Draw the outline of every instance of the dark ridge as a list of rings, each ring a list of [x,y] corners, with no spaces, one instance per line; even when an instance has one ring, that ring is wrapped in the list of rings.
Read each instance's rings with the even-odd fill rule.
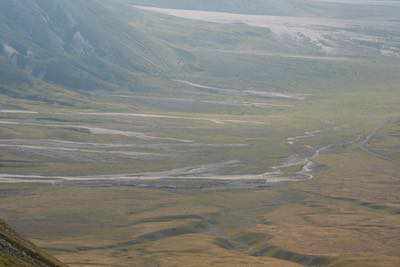
[[[228,239],[220,237],[219,237],[214,240],[214,244],[218,245],[218,246],[228,250],[233,250],[237,249],[237,244],[236,244]]]
[[[331,257],[312,255],[307,255],[294,252],[271,245],[265,245],[263,248],[251,254],[253,256],[267,256],[276,258],[297,263],[301,264],[305,266],[327,266],[331,261]]]
[[[386,211],[393,214],[400,214],[400,208],[397,208],[388,206],[375,203],[365,202],[361,202],[360,205],[371,209],[377,210],[381,210]]]
[[[376,203],[363,201],[358,199],[347,197],[338,197],[326,195],[321,194],[317,193],[308,192],[319,196],[328,199],[343,201],[353,203],[360,206],[370,209],[378,211],[387,212],[391,214],[400,214],[400,208],[392,207],[387,205]]]
[[[194,214],[181,214],[177,215],[174,215],[164,216],[152,218],[145,219],[137,221],[136,224],[154,222],[165,222],[173,220],[188,219],[193,219],[204,220],[204,218],[202,216]]]
[[[356,204],[370,209],[387,212],[393,214],[400,214],[400,208],[392,207],[386,205],[375,203],[362,201],[357,199],[342,197],[329,197],[329,198],[337,200],[352,202]]]
[[[246,233],[240,235],[236,237],[231,240],[226,238],[221,238],[219,237],[214,240],[214,244],[228,250],[239,250],[246,253],[246,251],[249,255],[258,257],[261,256],[266,256],[288,261],[294,262],[306,266],[327,266],[331,261],[331,257],[312,255],[307,255],[298,253],[281,248],[273,245],[265,244],[265,240],[271,239],[266,235],[258,233]],[[260,244],[264,244],[261,247]]]
[[[145,223],[166,222],[177,220],[182,220],[189,219],[193,220],[206,222],[210,224],[215,224],[215,221],[211,218],[206,218],[200,215],[194,214],[179,214],[175,215],[170,215],[157,217],[149,218],[144,219],[135,221],[131,223],[122,225],[118,225],[118,227],[128,227],[136,225]]]
[[[80,246],[73,248],[66,248],[48,247],[49,250],[56,251],[67,251],[65,252],[80,251],[102,250],[115,249],[124,250],[131,246],[151,241],[157,241],[166,238],[183,235],[202,232],[208,229],[213,222],[210,220],[203,219],[203,220],[194,222],[178,227],[169,228],[144,234],[139,236],[135,239],[125,242],[102,246],[93,246],[89,247],[85,246]],[[148,221],[151,222],[152,220]]]

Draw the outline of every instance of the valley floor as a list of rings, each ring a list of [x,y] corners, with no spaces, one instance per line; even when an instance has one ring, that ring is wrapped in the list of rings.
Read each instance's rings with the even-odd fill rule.
[[[268,98],[268,106],[234,106],[234,110],[213,113],[199,112],[175,112],[150,109],[132,112],[132,100],[136,108],[149,99],[112,96],[113,104],[99,110],[38,108],[22,102],[18,108],[5,106],[0,112],[0,200],[0,216],[39,246],[71,266],[300,266],[396,266],[400,264],[400,175],[400,125],[399,94],[390,90],[377,92],[365,89],[332,94],[317,91],[303,99]],[[259,96],[235,96],[237,101],[267,101]]]

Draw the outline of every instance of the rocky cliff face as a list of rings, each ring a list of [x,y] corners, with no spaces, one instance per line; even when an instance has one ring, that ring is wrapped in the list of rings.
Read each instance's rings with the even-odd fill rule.
[[[3,222],[0,220],[0,266],[22,266],[45,267],[60,267],[66,266],[54,258],[48,255],[36,247],[31,243],[25,240]]]

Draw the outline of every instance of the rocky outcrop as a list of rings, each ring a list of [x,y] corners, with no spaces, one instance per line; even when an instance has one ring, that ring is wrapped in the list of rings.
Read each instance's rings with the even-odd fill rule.
[[[42,251],[33,244],[19,236],[18,234],[7,225],[4,222],[0,221],[0,266],[22,266],[45,267],[65,267],[65,265],[49,255]]]

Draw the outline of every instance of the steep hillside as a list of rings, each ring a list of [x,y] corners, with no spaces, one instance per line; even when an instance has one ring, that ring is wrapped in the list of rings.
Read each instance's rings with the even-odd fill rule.
[[[106,5],[110,2],[94,0],[85,1],[81,0],[74,1],[56,0],[16,0],[12,1],[0,1],[0,66],[6,63],[7,67],[0,67],[0,76],[3,81],[16,73],[8,71],[11,66],[25,72],[25,76],[32,77],[59,84],[72,88],[89,90],[99,88],[111,88],[121,86],[129,86],[135,75],[151,73],[154,75],[177,68],[175,51],[144,34],[141,30],[128,25],[129,21],[124,13],[125,4],[114,1],[112,5]],[[129,15],[143,16],[138,12],[131,11]]]
[[[15,232],[4,223],[5,222],[0,221],[0,266],[14,266],[29,267],[27,266],[36,267],[60,267],[66,266],[54,258],[41,251],[31,243],[27,241],[22,238]]]

